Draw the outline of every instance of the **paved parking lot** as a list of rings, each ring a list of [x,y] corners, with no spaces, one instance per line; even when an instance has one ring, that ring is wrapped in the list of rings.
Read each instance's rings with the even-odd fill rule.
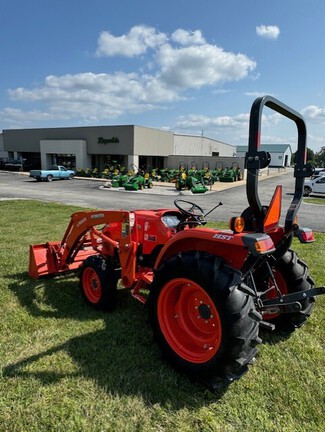
[[[38,182],[24,174],[0,172],[0,200],[17,198],[24,199],[37,199],[64,203],[89,208],[99,208],[117,210],[121,209],[132,210],[139,208],[174,208],[174,200],[185,195],[187,200],[195,202],[207,212],[221,201],[223,205],[209,215],[208,220],[228,221],[230,217],[238,215],[248,206],[246,195],[245,181],[230,183],[215,183],[211,191],[204,194],[193,194],[188,191],[177,192],[172,185],[164,184],[159,186],[155,184],[154,188],[148,190],[133,192],[117,189],[103,187],[105,182],[89,179],[46,182]],[[290,205],[293,195],[295,181],[292,170],[286,170],[288,172],[262,177],[258,187],[261,203],[268,205],[277,184],[283,184],[282,219]],[[325,205],[311,205],[303,202],[300,208],[298,216],[300,225],[309,227],[316,231],[325,232]]]

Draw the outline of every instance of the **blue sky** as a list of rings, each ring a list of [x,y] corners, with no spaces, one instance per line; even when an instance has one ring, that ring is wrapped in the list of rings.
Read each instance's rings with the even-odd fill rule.
[[[325,143],[325,60],[324,51],[325,29],[325,0],[189,0],[159,1],[149,0],[87,0],[0,0],[0,129],[100,125],[133,124],[171,130],[177,133],[203,135],[236,145],[247,144],[248,121],[251,104],[259,95],[270,94],[303,114],[307,123],[308,147],[317,152]],[[262,143],[290,143],[296,150],[296,130],[293,124],[266,109],[262,132]]]

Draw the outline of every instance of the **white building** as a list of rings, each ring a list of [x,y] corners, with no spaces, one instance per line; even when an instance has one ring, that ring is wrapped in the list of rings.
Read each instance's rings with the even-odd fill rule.
[[[270,153],[271,159],[269,167],[289,167],[291,164],[292,154],[292,150],[290,144],[266,144],[260,146],[260,151],[265,151]],[[248,149],[248,146],[237,146],[237,150],[236,153],[237,157],[244,157]]]

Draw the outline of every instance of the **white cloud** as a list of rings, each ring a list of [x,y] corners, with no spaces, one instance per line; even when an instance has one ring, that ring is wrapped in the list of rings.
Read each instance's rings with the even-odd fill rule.
[[[269,26],[263,25],[261,25],[256,27],[256,32],[258,36],[268,39],[276,39],[278,38],[280,34],[280,30],[278,26],[272,25],[267,25]]]
[[[254,91],[256,92],[245,92],[245,95],[251,97],[257,98],[260,97],[264,97],[266,95],[273,96],[275,96],[268,92],[260,92]]]
[[[221,82],[237,80],[244,78],[256,67],[256,63],[243,54],[235,54],[230,52],[226,52],[222,49],[214,45],[208,44],[187,46],[189,47],[174,48],[169,44],[164,44],[157,54],[157,59],[161,68],[160,77],[162,81],[169,85],[181,88],[199,88],[205,85],[213,85]]]
[[[56,115],[60,118],[70,119],[79,118],[86,122],[94,122],[109,118],[115,118],[127,112],[135,113],[149,111],[154,108],[159,109],[161,103],[174,101],[180,98],[176,92],[165,87],[152,76],[142,76],[132,73],[128,74],[121,72],[114,74],[104,74],[84,73],[72,75],[57,76],[53,75],[46,77],[43,85],[32,90],[21,88],[9,90],[9,95],[12,100],[45,104],[47,110],[52,116]]]
[[[192,96],[188,93],[193,89],[210,86],[216,86],[223,83],[240,80],[248,76],[256,68],[256,63],[244,54],[228,52],[215,45],[207,43],[199,30],[191,31],[177,29],[170,37],[166,34],[158,32],[154,27],[134,26],[127,34],[116,37],[108,32],[103,32],[98,39],[97,56],[124,56],[131,57],[140,56],[141,67],[137,61],[136,72],[127,73],[117,70],[111,73],[83,73],[46,76],[42,85],[32,88],[19,88],[7,90],[11,100],[28,102],[52,116],[63,117],[67,120],[75,118],[84,122],[95,122],[104,119],[115,118],[129,112],[136,113],[162,108],[171,103]]]
[[[321,108],[315,105],[311,105],[309,106],[304,108],[301,112],[303,116],[311,120],[315,120],[319,119],[324,120],[325,118],[325,108]]]
[[[242,113],[234,116],[220,116],[212,117],[194,114],[179,117],[175,127],[180,132],[198,134],[204,129],[206,135],[219,139],[232,144],[247,144],[249,125],[250,113]],[[271,128],[272,131],[275,125],[277,125],[281,119],[281,116],[277,113],[272,114],[263,114],[262,119],[263,129]],[[278,141],[266,141],[267,137],[263,133],[263,142],[276,142]],[[289,142],[286,138],[278,142]]]
[[[53,120],[54,117],[49,113],[45,113],[38,110],[24,111],[20,109],[8,108],[4,108],[0,113],[0,117],[1,121],[5,122],[9,122],[12,126],[17,125],[17,127],[22,127],[22,125],[29,126],[32,122],[39,121],[48,121]]]
[[[182,29],[177,29],[172,35],[171,37],[173,41],[179,43],[179,44],[184,46],[191,45],[200,45],[205,43],[206,42],[200,30],[197,30],[192,32]]]
[[[147,49],[149,48],[153,49],[165,42],[167,38],[165,34],[157,32],[153,27],[141,26],[133,26],[128,34],[120,36],[113,36],[109,31],[103,31],[100,35],[98,41],[98,46],[95,54],[100,57],[107,56],[111,57],[116,55],[130,57],[137,56],[146,53]]]
[[[212,117],[192,114],[185,117],[185,116],[180,117],[176,124],[176,127],[185,130],[200,130],[205,129],[214,130],[227,129],[231,128],[232,130],[236,129],[236,130],[248,127],[249,117],[249,113],[245,114],[241,114],[234,116],[226,116]]]

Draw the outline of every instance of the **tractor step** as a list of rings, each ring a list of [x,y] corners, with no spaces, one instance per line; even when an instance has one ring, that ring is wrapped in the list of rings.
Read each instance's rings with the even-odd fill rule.
[[[139,278],[136,283],[134,288],[132,289],[131,294],[132,296],[142,303],[145,304],[147,300],[147,296],[141,294],[140,291],[142,289],[148,289],[148,286],[152,284],[154,274],[153,271],[146,271],[148,272],[141,273],[139,274]]]

